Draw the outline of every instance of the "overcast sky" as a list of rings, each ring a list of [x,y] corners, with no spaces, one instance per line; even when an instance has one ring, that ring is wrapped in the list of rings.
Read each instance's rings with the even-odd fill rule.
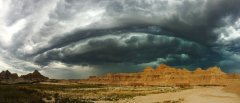
[[[51,78],[85,78],[90,75],[100,75],[107,72],[133,72],[140,71],[146,66],[156,66],[163,63],[178,67],[186,67],[192,70],[198,67],[220,66],[225,72],[240,73],[240,0],[0,0],[0,70],[9,70],[21,74],[25,74],[34,70],[38,70],[45,75]]]

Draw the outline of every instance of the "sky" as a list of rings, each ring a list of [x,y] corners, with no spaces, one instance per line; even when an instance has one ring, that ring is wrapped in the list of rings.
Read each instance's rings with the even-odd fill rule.
[[[186,68],[193,70],[198,67],[206,68],[210,66],[220,66],[224,72],[233,73],[240,73],[240,1],[238,0],[0,0],[0,70],[9,70],[16,73],[23,74],[38,70],[43,74],[51,78],[64,79],[70,79],[85,78],[91,75],[101,75],[105,73],[134,72],[141,71],[147,66],[155,67],[162,63],[181,68]]]

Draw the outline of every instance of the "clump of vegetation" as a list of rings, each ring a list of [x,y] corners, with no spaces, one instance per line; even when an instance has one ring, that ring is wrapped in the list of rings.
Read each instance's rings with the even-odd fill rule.
[[[59,85],[53,84],[26,84],[4,85],[0,85],[0,101],[4,103],[41,103],[46,102],[65,103],[93,103],[93,101],[105,100],[108,101],[117,101],[123,99],[130,99],[136,96],[143,96],[149,94],[163,93],[170,92],[174,92],[178,91],[179,88],[166,87],[148,86],[150,87],[144,86],[139,87],[127,86],[116,86],[108,85],[86,84],[78,84],[74,83],[76,84],[67,84],[69,85],[63,84],[64,85],[58,84]]]
[[[0,99],[1,103],[43,103],[42,99],[41,101],[42,96],[43,95],[35,90],[26,88],[22,88],[18,86],[14,85],[0,85]]]
[[[64,98],[57,102],[58,103],[94,103],[94,102],[90,100],[80,99],[72,99],[68,98]]]
[[[181,103],[185,100],[182,98],[177,99],[179,100],[169,100],[161,102],[153,102],[156,103]]]
[[[141,94],[141,96],[145,94],[130,93],[110,93],[112,94],[108,94],[105,98],[104,96],[103,100],[112,101],[117,101],[123,99],[130,99],[136,96],[140,96]]]

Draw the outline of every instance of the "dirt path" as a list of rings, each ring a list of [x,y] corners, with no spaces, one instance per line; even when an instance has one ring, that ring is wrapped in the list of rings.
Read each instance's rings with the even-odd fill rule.
[[[145,96],[138,96],[128,100],[121,100],[116,102],[100,101],[96,103],[153,103],[165,101],[170,100],[177,100],[182,98],[184,99],[183,103],[240,103],[240,97],[238,97],[238,95],[231,93],[223,91],[223,87],[196,87],[193,89],[185,90],[180,92],[170,93],[152,94]]]

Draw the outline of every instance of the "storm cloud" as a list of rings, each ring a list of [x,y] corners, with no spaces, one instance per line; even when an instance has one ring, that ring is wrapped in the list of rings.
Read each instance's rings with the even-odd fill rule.
[[[83,78],[92,75],[99,75],[108,72],[127,72],[140,71],[146,66],[155,66],[164,63],[179,67],[187,67],[191,69],[198,67],[206,67],[216,65],[222,67],[225,72],[240,72],[239,68],[240,56],[240,43],[238,42],[240,38],[240,1],[232,0],[119,0],[115,1],[109,0],[53,0],[49,1],[41,0],[9,0],[7,1],[0,1],[0,69],[4,70],[9,69],[15,72],[24,73],[37,69],[46,75],[52,78]]]

